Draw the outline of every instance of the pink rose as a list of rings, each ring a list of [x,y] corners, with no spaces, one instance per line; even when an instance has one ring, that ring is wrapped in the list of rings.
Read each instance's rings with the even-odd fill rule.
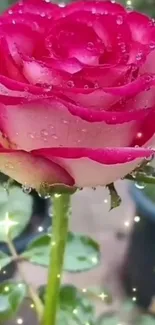
[[[151,153],[146,144],[151,143],[155,130],[155,21],[137,12],[128,12],[121,5],[106,1],[86,1],[76,2],[63,8],[56,5],[51,4],[49,0],[26,0],[19,3],[5,13],[0,18],[0,125],[1,131],[0,170],[21,183],[25,183],[38,189],[43,182],[50,184],[63,183],[68,185],[87,186],[105,185],[125,176],[135,168],[145,157],[149,157]]]

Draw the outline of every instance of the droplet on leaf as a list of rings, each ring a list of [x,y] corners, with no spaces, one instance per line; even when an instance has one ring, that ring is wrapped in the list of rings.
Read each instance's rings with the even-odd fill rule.
[[[146,185],[145,183],[141,182],[136,182],[135,185],[138,189],[144,189]]]

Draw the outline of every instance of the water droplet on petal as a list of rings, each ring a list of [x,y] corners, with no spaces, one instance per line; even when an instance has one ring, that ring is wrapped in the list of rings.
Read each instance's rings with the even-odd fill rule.
[[[8,11],[9,16],[10,15],[14,14],[13,13],[13,12],[10,8]]]
[[[155,25],[155,19],[153,17],[149,22],[149,26],[154,27]]]
[[[12,23],[12,24],[16,24],[16,22],[13,18]]]
[[[43,89],[47,92],[48,92],[52,90],[52,85],[47,86],[49,87],[45,86],[47,87]]]
[[[75,87],[74,86],[74,82],[72,80],[68,80],[70,81],[67,81],[67,86],[71,88]]]
[[[153,152],[150,156],[145,158],[145,161],[150,162],[153,160],[154,156]],[[150,147],[150,149],[151,149],[151,148]]]
[[[142,139],[143,133],[142,132],[138,132],[136,137],[140,139],[141,137]]]
[[[9,169],[14,169],[14,167],[12,163],[11,162],[7,162],[5,165],[6,168]]]
[[[96,14],[96,8],[92,8],[92,14]]]
[[[137,53],[136,58],[137,62],[138,61],[142,60],[143,56],[143,54],[144,53],[141,52]]]
[[[46,15],[43,11],[40,15],[43,19]]]
[[[116,23],[119,25],[122,25],[123,23],[123,16],[119,15],[118,15],[116,19]]]
[[[25,184],[23,184],[22,187],[22,189],[25,194],[29,194],[31,191],[32,190],[31,187],[30,187]]]
[[[84,85],[84,89],[88,89],[90,87],[87,85],[88,84]]]
[[[58,136],[55,134],[53,134],[52,137],[55,141],[56,140],[58,139]]]
[[[49,127],[52,131],[54,128],[55,127],[51,124],[50,123]]]
[[[92,42],[88,42],[87,45],[87,49],[91,51],[92,50],[94,49],[94,43]]]
[[[149,45],[150,49],[155,49],[155,42],[151,42]]]
[[[94,84],[94,88],[97,88],[95,89],[99,88],[99,86],[97,82]]]
[[[64,125],[65,124],[66,124],[70,123],[66,120],[63,120]]]
[[[48,131],[46,129],[42,129],[40,133],[41,135],[41,136],[45,137],[48,136]]]
[[[35,137],[33,133],[28,133],[28,136],[32,139],[36,138]]]

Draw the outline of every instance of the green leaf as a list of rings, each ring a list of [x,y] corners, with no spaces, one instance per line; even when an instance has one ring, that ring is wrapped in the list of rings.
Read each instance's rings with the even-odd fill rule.
[[[12,281],[6,281],[0,284],[0,321],[5,321],[11,318],[17,313],[19,308],[23,301],[26,296],[26,288],[25,284],[19,283],[19,284],[11,282]]]
[[[96,325],[120,325],[127,324],[127,323],[121,320],[116,314],[112,313],[107,314],[103,313],[98,319],[96,323]],[[137,319],[131,321],[133,322],[130,322],[134,325],[154,325],[155,319],[149,315],[139,314],[139,317],[137,314]]]
[[[0,252],[0,270],[6,266],[7,265],[11,263],[13,259],[12,256],[9,256],[1,251]]]
[[[112,313],[104,313],[101,315],[99,317],[96,322],[96,325],[121,325],[121,322],[118,316],[115,314],[111,312]]]
[[[76,272],[85,271],[90,269],[94,267],[99,263],[100,257],[100,252],[98,243],[92,239],[90,237],[78,234],[74,234],[70,232],[68,235],[68,237],[65,255],[64,269],[69,272]]]
[[[77,325],[77,324],[81,325],[88,324],[86,323],[92,324],[94,320],[94,307],[90,300],[86,297],[84,297],[83,293],[75,287],[72,285],[63,285],[60,290],[59,303],[59,309],[57,315],[57,325]],[[41,298],[43,298],[45,294],[45,286],[40,288]]]
[[[99,245],[95,241],[90,238],[86,236],[80,235],[78,234],[68,233],[67,245],[66,246],[64,266],[64,270],[71,272],[76,272],[85,271],[90,269],[94,267],[98,264],[100,257]],[[50,244],[51,240],[50,235],[46,234],[39,237],[29,244],[27,251],[23,253],[23,256],[29,260],[30,262],[45,266],[49,266],[49,260]]]
[[[109,192],[111,199],[110,206],[110,210],[111,210],[117,207],[121,204],[121,198],[117,192],[113,183],[112,183],[108,185],[107,186],[109,190]]]
[[[11,187],[9,191],[9,196],[7,193],[5,189],[1,186],[0,187],[0,241],[7,241],[7,237],[8,227],[7,222],[8,220],[12,222],[10,236],[11,234],[12,240],[13,239],[20,235],[28,224],[31,217],[32,211],[33,200],[31,196],[23,192],[22,189],[16,186]]]
[[[139,320],[136,324],[137,325],[154,325],[155,321],[155,318],[148,315],[142,315]]]
[[[80,291],[75,287],[71,285],[63,285],[60,291],[60,308],[58,314],[58,319],[57,323],[61,325],[63,324],[65,325],[69,325],[78,324],[82,325],[87,323],[92,324],[94,320],[94,307],[90,301],[86,298],[84,298]]]
[[[44,234],[35,239],[28,245],[27,249],[22,255],[22,256],[30,261],[30,262],[44,266],[48,266],[49,264],[49,260],[50,244],[51,240],[49,235],[45,234]]]

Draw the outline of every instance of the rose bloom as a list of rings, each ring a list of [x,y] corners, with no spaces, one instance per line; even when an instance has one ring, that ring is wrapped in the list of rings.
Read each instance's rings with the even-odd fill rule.
[[[146,16],[133,11],[129,11],[120,5],[109,1],[82,1],[73,3],[65,7],[54,5],[48,0],[28,0],[20,2],[0,16],[0,128],[1,132],[0,163],[1,171],[19,182],[39,189],[42,184],[65,184],[70,186],[75,185],[80,187],[89,186],[106,185],[124,176],[130,172],[145,158],[149,158],[151,153],[152,141],[155,129],[155,22]]]

